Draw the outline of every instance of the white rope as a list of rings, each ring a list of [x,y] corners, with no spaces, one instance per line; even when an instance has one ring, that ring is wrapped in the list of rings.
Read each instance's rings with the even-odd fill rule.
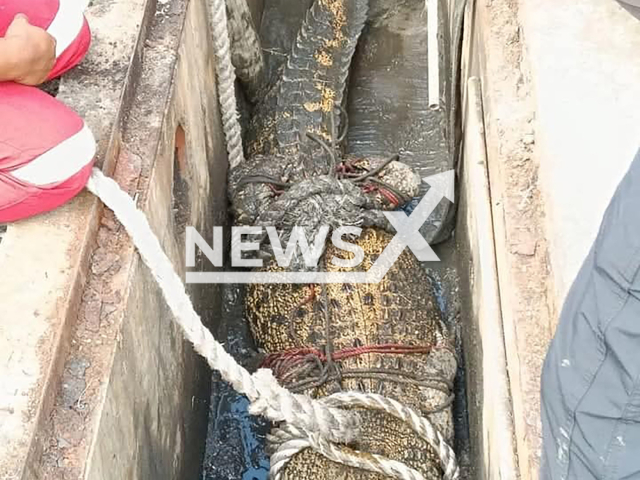
[[[235,92],[236,75],[231,58],[229,33],[226,8],[224,0],[210,0],[209,11],[211,32],[214,49],[218,82],[218,92],[223,128],[226,140],[230,169],[234,168],[244,161],[241,132]]]
[[[315,432],[327,441],[348,443],[357,437],[360,419],[354,413],[327,406],[304,395],[293,394],[278,384],[270,370],[260,369],[252,375],[234,360],[204,326],[187,293],[183,282],[164,252],[145,215],[136,206],[132,198],[114,181],[106,176],[98,169],[94,169],[87,185],[88,189],[102,200],[114,213],[129,234],[141,257],[155,279],[173,315],[173,319],[181,328],[186,339],[192,343],[196,351],[206,359],[211,368],[219,372],[224,380],[231,384],[236,391],[247,396],[251,403],[250,414],[262,415],[275,422],[283,422],[305,431]]]
[[[275,451],[271,457],[270,477],[276,480],[282,480],[285,467],[295,455],[306,448],[311,448],[332,461],[368,471],[382,474],[401,480],[425,480],[424,476],[416,470],[403,463],[369,452],[364,453],[328,442],[312,432],[306,432],[291,426],[286,425],[275,430],[268,438]],[[444,473],[443,480],[458,480],[459,471],[454,452],[438,430],[427,418],[423,417],[414,410],[390,398],[376,394],[351,391],[337,393],[321,400],[325,405],[335,407],[361,407],[382,411],[402,420],[435,449],[439,456]]]
[[[280,478],[288,461],[301,450],[310,447],[333,461],[403,480],[425,480],[420,473],[401,463],[375,454],[363,454],[334,444],[349,443],[358,437],[360,421],[356,413],[341,408],[358,406],[383,411],[404,421],[433,446],[439,454],[446,480],[458,480],[458,469],[453,451],[430,421],[397,401],[379,395],[359,392],[343,392],[318,400],[302,395],[292,393],[280,386],[270,370],[260,369],[252,375],[234,360],[204,326],[191,301],[180,278],[152,230],[144,213],[137,208],[133,199],[112,180],[95,167],[86,187],[111,209],[129,234],[141,257],[155,279],[173,315],[173,319],[179,326],[196,351],[205,358],[211,368],[218,371],[224,380],[231,384],[236,391],[247,396],[250,402],[249,413],[264,416],[274,422],[283,422],[284,426],[271,437],[271,441],[280,446],[272,457],[272,475],[276,480]]]
[[[285,476],[285,469],[290,460],[303,449],[310,448],[334,462],[362,470],[382,474],[391,478],[403,480],[427,480],[421,473],[403,463],[372,453],[365,453],[327,442],[314,433],[303,432],[294,428],[288,428],[284,430],[278,430],[278,436],[268,436],[269,442],[274,443],[278,441],[283,442],[271,457],[270,478],[277,480],[283,480]]]

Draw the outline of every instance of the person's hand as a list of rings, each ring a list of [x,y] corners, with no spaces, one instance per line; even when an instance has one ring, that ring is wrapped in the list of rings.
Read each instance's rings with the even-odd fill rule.
[[[10,80],[27,85],[37,85],[45,81],[55,63],[55,39],[44,30],[38,27],[31,25],[25,15],[19,14],[14,19],[2,39],[3,53],[7,58],[7,71],[0,72],[0,76],[5,80]]]

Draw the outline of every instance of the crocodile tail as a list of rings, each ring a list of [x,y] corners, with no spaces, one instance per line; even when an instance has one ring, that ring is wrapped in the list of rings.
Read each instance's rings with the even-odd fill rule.
[[[307,13],[282,72],[282,76],[274,90],[278,150],[282,153],[294,153],[304,150],[303,146],[309,141],[305,132],[316,133],[328,139],[331,131],[331,117],[334,113],[334,107],[342,102],[351,61],[354,54],[358,38],[367,19],[368,0],[316,0]]]
[[[255,101],[265,82],[264,61],[262,49],[256,28],[246,0],[227,0],[226,4],[231,45],[232,63],[236,70],[236,74],[243,85],[251,101]]]

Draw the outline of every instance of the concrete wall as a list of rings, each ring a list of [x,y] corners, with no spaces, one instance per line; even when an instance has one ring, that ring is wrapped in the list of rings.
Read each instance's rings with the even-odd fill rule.
[[[514,480],[518,478],[518,464],[516,450],[512,400],[507,365],[494,239],[494,227],[492,218],[483,115],[481,85],[478,77],[471,77],[463,91],[464,145],[459,177],[461,190],[456,233],[456,240],[461,282],[460,288],[463,350],[466,372],[471,455],[476,479]]]
[[[532,75],[532,91],[535,102],[535,160],[540,164],[540,182],[546,216],[546,230],[550,243],[551,272],[554,285],[553,297],[561,304],[597,233],[605,208],[640,146],[640,10],[635,9],[635,17],[614,0],[580,0],[573,2],[558,2],[551,0],[522,0],[520,18],[523,38]]]
[[[471,457],[477,479],[514,480],[520,478],[513,400],[507,360],[508,352],[505,343],[505,321],[501,298],[496,247],[496,226],[489,170],[488,123],[484,102],[486,93],[480,76],[483,65],[482,27],[479,23],[475,2],[468,2],[463,15],[464,30],[461,55],[460,89],[462,124],[462,148],[458,175],[460,194],[456,240],[459,265],[463,352],[466,370]]]
[[[4,378],[0,400],[0,479],[152,479],[196,478],[206,429],[209,371],[174,327],[161,297],[118,222],[90,194],[84,194],[57,212],[10,226],[0,248],[0,264],[15,269],[12,280],[1,279],[0,341],[7,358],[0,362],[0,377]],[[93,28],[94,45],[85,62],[62,82],[59,98],[82,113],[99,140],[99,164],[136,198],[180,273],[184,273],[182,233],[186,225],[194,225],[204,234],[226,220],[226,157],[220,126],[205,0],[158,1],[93,1],[87,16]],[[207,324],[215,323],[219,305],[218,291],[205,285],[189,292]]]
[[[536,479],[540,444],[539,407],[539,382],[541,366],[551,334],[552,312],[548,268],[548,250],[544,227],[544,212],[538,182],[538,166],[533,160],[533,125],[535,110],[531,87],[531,75],[521,34],[519,4],[518,0],[477,0],[470,15],[469,30],[469,54],[463,77],[476,76],[480,79],[493,237],[499,293],[499,313],[502,319],[502,335],[512,413],[517,477],[524,479]]]
[[[458,227],[467,327],[464,331],[473,448],[482,478],[536,479],[540,444],[539,403],[539,372],[565,293],[597,229],[600,215],[638,146],[640,21],[612,0],[476,0],[467,11],[462,79],[465,102],[465,154],[460,177],[463,190]],[[0,479],[58,479],[187,478],[196,474],[205,429],[206,389],[209,373],[172,325],[161,298],[117,221],[87,192],[56,212],[11,225],[0,246],[0,299]],[[64,78],[58,97],[83,115],[99,140],[99,164],[139,201],[179,271],[183,272],[181,234],[188,223],[206,234],[211,225],[224,223],[226,158],[221,136],[204,0],[94,0],[88,11],[95,44],[83,64]],[[218,307],[217,291],[211,288],[193,289],[192,296],[209,325],[214,322]],[[467,95],[468,78],[476,77],[474,96]]]
[[[511,402],[518,479],[538,479],[541,438],[539,397],[541,368],[565,296],[597,232],[604,211],[615,188],[640,144],[640,20],[613,0],[542,1],[532,0],[477,0],[471,3],[465,34],[467,42],[462,78],[478,76],[481,90],[488,184],[491,206],[491,224],[473,233],[474,215],[481,207],[468,202],[461,216],[461,238],[473,255],[474,241],[485,235],[491,238],[495,255],[499,305],[493,316],[500,318],[509,394]],[[470,270],[471,309],[474,313],[471,335],[483,345],[487,338],[481,333],[483,309],[492,309],[492,296],[482,292],[476,276],[484,273]],[[474,351],[471,338],[467,354],[483,353],[472,360],[470,393],[493,383],[487,376],[489,372],[500,381],[485,360],[490,353],[483,347]],[[483,410],[472,415],[481,454],[490,454],[491,465],[496,466],[487,434],[494,424],[487,406],[495,404],[482,398]],[[492,469],[488,478],[512,478]],[[474,163],[474,158],[466,158],[463,170]],[[470,181],[467,173],[462,176],[466,186]],[[473,269],[483,264],[473,260]]]

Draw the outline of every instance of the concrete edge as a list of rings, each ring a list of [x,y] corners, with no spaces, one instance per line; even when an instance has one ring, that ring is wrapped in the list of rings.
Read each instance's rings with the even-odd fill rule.
[[[548,239],[545,234],[545,212],[539,185],[539,166],[535,156],[535,104],[532,92],[530,70],[520,22],[520,0],[476,0],[472,15],[473,28],[467,76],[477,76],[481,79],[488,167],[491,195],[491,203],[507,369],[511,396],[519,477],[524,480],[538,479],[541,444],[540,406],[540,374],[552,332],[551,323],[556,314],[552,300],[553,280],[549,273]]]
[[[127,319],[130,302],[142,303],[141,297],[131,300],[131,284],[142,266],[128,237],[109,212],[98,203],[96,218],[100,221],[97,241],[90,241],[91,270],[87,271],[77,310],[69,349],[64,359],[62,385],[56,385],[55,402],[39,430],[39,439],[31,468],[41,478],[90,478],[107,398],[112,383],[111,372],[117,353],[122,350],[122,325]],[[102,164],[102,169],[133,196],[138,196],[138,206],[147,213],[154,230],[166,232],[161,239],[166,246],[171,228],[165,215],[154,211],[150,194],[152,183],[160,184],[163,192],[171,194],[171,179],[165,176],[155,181],[155,163],[161,144],[165,147],[165,126],[175,121],[169,106],[174,94],[174,78],[188,1],[180,0],[167,6],[154,0],[146,0],[144,13],[127,73],[127,82],[122,92],[119,111],[111,139],[111,154]],[[77,398],[78,408],[68,408],[64,385],[79,381],[85,381],[85,387]],[[95,298],[95,292],[111,291],[109,298]],[[78,364],[89,366],[78,376]],[[81,415],[76,415],[81,407],[87,410]],[[125,438],[121,437],[114,442],[125,442]],[[135,416],[126,419],[133,424]],[[108,321],[102,317],[108,312]],[[95,330],[97,321],[100,333]]]
[[[3,414],[10,414],[17,428],[5,432],[0,461],[0,475],[23,479],[42,450],[38,446],[41,428],[52,406],[59,384],[81,294],[89,267],[90,247],[98,229],[98,201],[88,194],[83,192],[73,201],[53,212],[10,225],[0,251],[0,263],[15,274],[0,281],[0,295],[11,300],[1,317],[9,331],[5,338],[22,352],[17,362],[18,375],[4,376],[6,387],[16,387],[16,401],[9,398],[9,405]],[[92,49],[83,63],[63,78],[57,98],[77,111],[91,127],[98,142],[97,160],[108,168],[119,147],[118,128],[122,115],[124,93],[136,80],[131,76],[130,31],[136,32],[140,1],[127,2],[128,19],[117,18],[118,29],[110,28],[123,5],[123,1],[109,2],[94,2],[87,13],[94,32]],[[22,331],[20,335],[12,334],[11,328]],[[117,37],[117,43],[108,40],[110,35]],[[34,292],[38,301],[34,304]]]
[[[465,357],[471,366],[468,372],[469,383],[468,390],[469,402],[476,410],[473,414],[476,418],[470,424],[478,431],[472,432],[471,437],[475,443],[472,447],[480,478],[507,480],[518,479],[518,472],[510,388],[507,368],[495,246],[484,132],[481,85],[478,77],[471,77],[464,92],[463,153],[460,180],[463,197],[456,240],[469,263],[461,268],[470,275],[462,277],[463,287],[469,299],[468,321],[473,324],[467,325],[463,336]]]
[[[530,66],[532,95],[535,103],[535,160],[539,165],[539,182],[545,213],[545,234],[549,243],[550,279],[553,283],[552,300],[556,314],[560,311],[566,295],[594,241],[606,208],[619,183],[627,171],[640,145],[640,17],[635,18],[617,0],[580,0],[565,3],[552,0],[520,0],[522,34],[527,62]],[[552,325],[554,329],[558,315],[554,315]]]

